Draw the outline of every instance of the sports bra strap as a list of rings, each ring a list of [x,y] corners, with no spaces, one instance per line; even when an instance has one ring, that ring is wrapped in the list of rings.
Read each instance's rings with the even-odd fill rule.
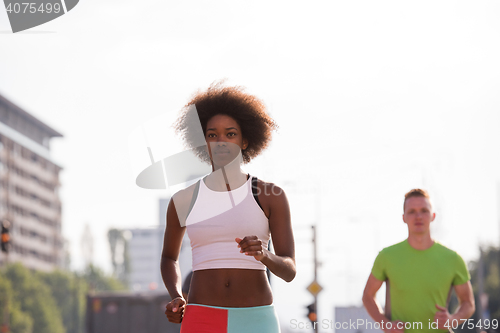
[[[259,191],[257,183],[257,177],[252,177],[252,190],[253,196],[255,200],[261,209],[263,210],[263,209],[258,198],[258,193]]]

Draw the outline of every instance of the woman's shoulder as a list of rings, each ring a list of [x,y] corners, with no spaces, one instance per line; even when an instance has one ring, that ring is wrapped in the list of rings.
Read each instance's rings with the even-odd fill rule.
[[[267,218],[269,219],[269,224],[272,232],[283,232],[290,228],[290,209],[288,200],[282,187],[279,186],[272,182],[261,180],[257,180],[257,193],[253,193],[258,195],[258,201]]]
[[[253,183],[253,191],[254,195],[257,195],[259,201],[267,215],[268,215],[269,209],[277,205],[287,205],[288,201],[284,192],[283,188],[272,182],[267,181],[259,179]]]
[[[176,192],[172,197],[171,201],[172,200],[177,203],[178,202],[183,202],[188,201],[190,202],[195,194],[198,192],[199,185],[202,180],[200,178],[200,180],[189,186]]]
[[[279,186],[273,182],[265,181],[257,177],[253,176],[256,180],[256,182],[254,182],[254,186],[256,183],[257,188],[261,190],[262,191],[266,191],[271,194],[278,195],[284,194],[284,190]]]
[[[177,214],[179,221],[181,221],[181,225],[184,226],[184,223],[196,198],[198,193],[199,185],[202,180],[200,180],[195,183],[191,185],[184,189],[180,190],[173,195],[171,199],[170,204]]]

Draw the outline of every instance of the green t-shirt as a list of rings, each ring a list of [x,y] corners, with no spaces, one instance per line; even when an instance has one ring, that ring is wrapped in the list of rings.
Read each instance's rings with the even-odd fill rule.
[[[430,323],[434,321],[434,316],[437,311],[436,304],[445,307],[451,286],[464,284],[471,279],[464,261],[457,253],[436,242],[429,248],[425,250],[415,250],[406,240],[397,244],[383,249],[377,256],[371,272],[375,278],[381,281],[389,280],[390,300],[392,320],[399,320],[410,323],[412,327],[404,332],[428,332],[447,331],[431,329]]]

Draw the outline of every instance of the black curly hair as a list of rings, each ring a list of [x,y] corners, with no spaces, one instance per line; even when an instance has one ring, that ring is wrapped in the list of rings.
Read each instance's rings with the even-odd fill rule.
[[[196,155],[203,161],[210,162],[210,158],[204,147],[199,147],[199,135],[193,125],[197,123],[196,116],[198,117],[205,137],[207,123],[214,116],[220,114],[226,115],[231,117],[237,122],[241,129],[242,135],[248,142],[247,148],[241,151],[244,163],[250,162],[253,158],[257,156],[269,145],[272,135],[272,131],[278,129],[277,125],[267,112],[264,103],[256,97],[245,92],[243,87],[238,86],[230,87],[223,86],[224,81],[212,83],[206,91],[197,92],[181,111],[181,113],[174,126],[175,131],[180,134],[187,148],[194,149]],[[189,112],[194,111],[193,104],[198,112]]]

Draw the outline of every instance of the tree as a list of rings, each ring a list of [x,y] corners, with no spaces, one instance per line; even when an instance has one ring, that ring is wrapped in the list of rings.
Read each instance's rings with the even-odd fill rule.
[[[112,277],[106,276],[104,272],[99,268],[93,265],[89,265],[82,275],[83,280],[88,284],[89,291],[118,291],[128,289],[121,282]]]
[[[4,317],[5,311],[8,316],[10,332],[15,333],[84,333],[86,302],[86,295],[88,291],[103,291],[124,290],[125,286],[120,281],[108,276],[100,269],[91,265],[82,273],[66,272],[57,270],[50,272],[32,272],[17,262],[5,267],[0,271],[0,321]]]
[[[18,302],[14,302],[12,288],[10,281],[0,274],[0,318],[4,319],[5,317],[9,319],[8,325],[12,333],[33,333],[33,322],[30,316],[26,313],[20,310],[20,306]],[[7,312],[7,316],[5,316],[5,312]],[[1,324],[7,324],[6,322]]]
[[[39,272],[38,277],[48,286],[55,301],[61,313],[63,323],[66,333],[83,333],[84,328],[85,308],[86,293],[88,288],[87,285],[77,274],[56,270],[49,273]]]
[[[32,327],[36,327],[36,333],[64,333],[64,329],[60,312],[48,287],[26,268],[18,263],[6,267],[3,273],[5,277],[11,283],[12,299],[12,305],[18,302],[21,312],[17,314],[13,315],[13,323],[25,324],[24,332],[29,331],[28,321],[24,314],[28,314],[32,320]]]
[[[489,249],[483,252],[483,274],[484,278],[483,283],[484,293],[488,295],[488,307],[491,319],[496,319],[500,321],[500,250],[490,247]],[[479,260],[471,262],[471,271],[472,281],[476,303],[477,305],[479,301],[479,270],[480,268]]]
[[[479,294],[479,273],[482,267],[483,283],[483,292],[488,295],[488,306],[490,321],[496,319],[500,325],[500,250],[491,247],[483,253],[482,265],[480,265],[480,260],[473,261],[469,263],[469,267],[475,300],[476,306],[476,311],[471,318],[474,325],[478,324],[479,316],[480,297]],[[459,304],[456,298],[455,295],[450,303],[450,307],[453,309]],[[471,330],[457,328],[454,332],[466,332],[475,331],[479,332],[480,330],[475,328]],[[496,331],[500,331],[499,327]]]
[[[128,240],[126,234],[127,230],[113,229],[108,229],[108,240],[110,247],[111,253],[111,257],[113,269],[113,275],[125,285],[129,285],[130,266],[130,262],[128,246]]]
[[[100,269],[91,265],[82,273],[74,273],[64,272],[56,270],[49,273],[43,273],[39,272],[37,275],[42,282],[49,287],[62,316],[63,324],[67,333],[83,333],[85,324],[86,298],[86,294],[90,291],[103,291],[122,290],[126,288],[117,280],[108,276]]]

